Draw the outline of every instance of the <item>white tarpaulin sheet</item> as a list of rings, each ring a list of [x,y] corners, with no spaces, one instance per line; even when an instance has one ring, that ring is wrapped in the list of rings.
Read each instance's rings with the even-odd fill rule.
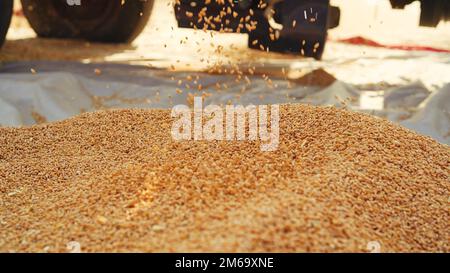
[[[20,126],[65,119],[86,111],[114,108],[169,108],[178,104],[188,104],[189,96],[208,93],[204,104],[225,104],[230,102],[236,104],[307,103],[317,105],[332,105],[341,106],[387,118],[421,134],[430,136],[442,143],[450,144],[450,83],[432,92],[427,89],[420,81],[402,86],[389,87],[385,90],[365,90],[360,87],[337,80],[326,87],[300,85],[286,86],[286,80],[274,78],[272,80],[276,88],[268,88],[266,81],[259,76],[250,77],[251,82],[243,92],[241,84],[233,84],[235,77],[224,75],[212,75],[204,73],[188,73],[154,70],[138,66],[110,64],[103,65],[72,63],[47,63],[33,64],[20,63],[6,65],[0,71],[0,124],[4,126]],[[198,78],[198,84],[204,86],[202,92],[188,91],[184,90],[181,94],[177,93],[180,79],[185,79],[189,76]],[[225,90],[219,91],[214,88],[218,82],[229,87]],[[33,74],[24,70],[39,66],[38,73]],[[93,73],[95,67],[101,71],[101,76]]]

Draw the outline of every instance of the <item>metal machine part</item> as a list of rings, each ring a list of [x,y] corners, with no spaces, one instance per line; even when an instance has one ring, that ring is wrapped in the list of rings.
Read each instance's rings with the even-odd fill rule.
[[[175,6],[176,19],[179,27],[206,29],[227,32],[249,33],[249,47],[263,50],[287,53],[297,53],[308,57],[321,58],[325,44],[328,29],[339,25],[340,12],[338,8],[330,6],[329,0],[227,0],[211,1],[208,5],[201,1],[179,0]]]

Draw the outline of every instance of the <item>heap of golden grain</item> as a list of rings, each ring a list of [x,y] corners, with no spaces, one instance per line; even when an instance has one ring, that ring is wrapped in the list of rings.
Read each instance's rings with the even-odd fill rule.
[[[286,105],[281,107],[279,150],[275,152],[261,152],[258,143],[242,141],[173,141],[170,132],[172,121],[169,110],[115,110],[85,114],[65,121],[24,128],[0,128],[0,251],[66,252],[69,242],[79,242],[82,252],[99,251],[241,251],[247,252],[286,251],[366,251],[371,242],[377,242],[383,251],[450,251],[449,230],[450,148],[381,119],[344,110],[297,105]]]

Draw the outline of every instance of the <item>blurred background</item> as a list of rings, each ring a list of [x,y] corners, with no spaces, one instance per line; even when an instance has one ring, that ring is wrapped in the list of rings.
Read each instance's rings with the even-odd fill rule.
[[[436,28],[419,27],[420,3],[415,2],[400,10],[392,9],[389,0],[331,0],[332,4],[341,8],[340,26],[329,31],[323,58],[319,61],[296,54],[285,54],[248,49],[248,35],[177,28],[172,0],[155,0],[150,20],[141,34],[130,44],[110,44],[90,42],[82,40],[38,38],[26,20],[20,1],[15,1],[14,14],[5,44],[0,51],[0,124],[4,126],[32,125],[64,119],[83,112],[114,108],[170,108],[177,104],[189,104],[194,96],[204,96],[206,103],[227,104],[307,103],[317,105],[333,105],[367,113],[391,120],[443,143],[450,144],[450,23],[440,22]]]

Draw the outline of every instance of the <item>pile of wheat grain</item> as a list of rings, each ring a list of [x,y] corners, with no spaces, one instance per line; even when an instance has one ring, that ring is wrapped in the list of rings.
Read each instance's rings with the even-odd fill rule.
[[[242,251],[246,252],[273,251],[289,252],[294,251],[365,251],[369,243],[375,241],[383,251],[450,251],[449,230],[450,148],[381,119],[344,110],[296,105],[286,105],[281,108],[279,149],[275,152],[261,152],[257,142],[173,142],[170,132],[172,121],[168,110],[117,110],[85,114],[65,121],[18,129],[0,128],[0,251],[66,252],[68,243],[74,241],[79,243],[82,251]]]

